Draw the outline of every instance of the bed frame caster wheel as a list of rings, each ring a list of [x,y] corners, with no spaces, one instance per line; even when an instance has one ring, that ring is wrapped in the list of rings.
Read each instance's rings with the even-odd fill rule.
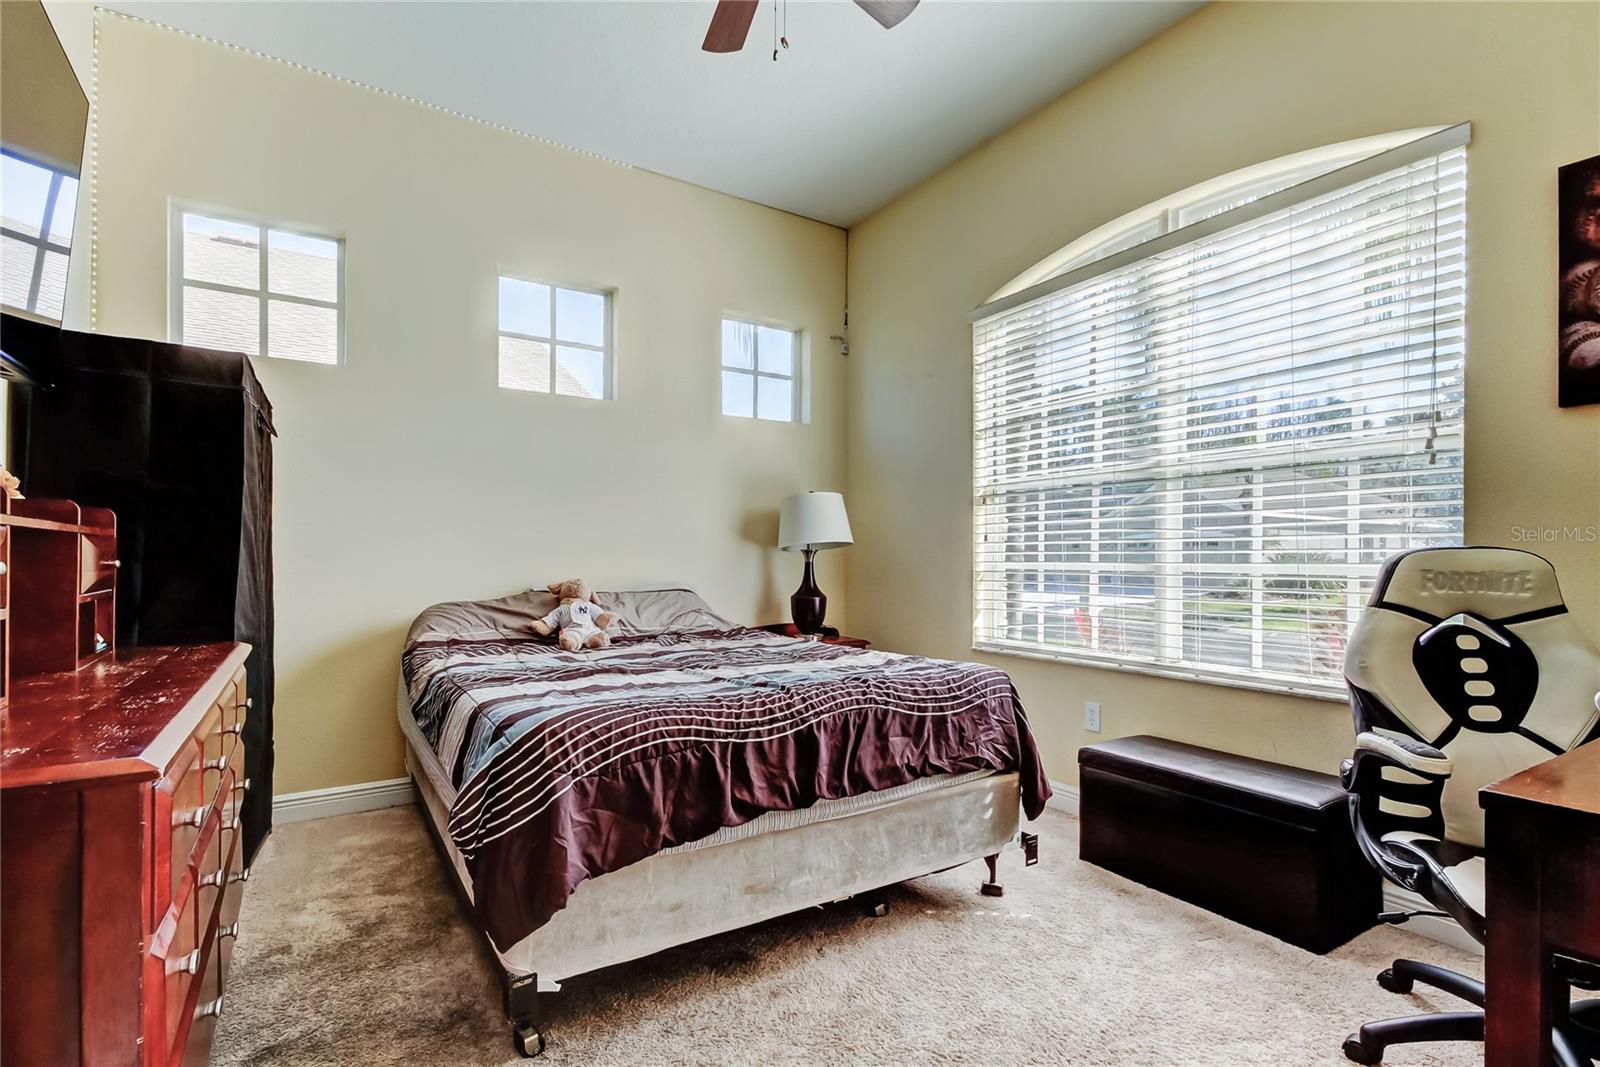
[[[1342,1050],[1347,1059],[1358,1064],[1369,1065],[1381,1064],[1383,1055],[1383,1049],[1370,1049],[1361,1042],[1359,1034],[1352,1034],[1343,1042]]]
[[[532,1058],[540,1056],[545,1050],[546,1046],[545,1038],[541,1030],[532,1026],[515,1026],[513,1030],[514,1043],[519,1054],[525,1058]]]
[[[1413,990],[1413,980],[1408,977],[1397,975],[1393,968],[1385,968],[1377,977],[1378,984],[1385,990],[1399,994],[1410,994]]]
[[[1004,887],[997,881],[997,870],[998,854],[985,857],[988,874],[988,879],[980,885],[980,891],[982,895],[990,897],[1001,897],[1004,893]]]

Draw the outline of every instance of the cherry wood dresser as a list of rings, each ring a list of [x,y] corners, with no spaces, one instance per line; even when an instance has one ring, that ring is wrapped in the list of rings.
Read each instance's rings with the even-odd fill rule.
[[[204,1064],[222,1005],[245,879],[238,813],[250,781],[243,777],[246,643],[219,643],[123,650],[82,670],[15,678],[0,723],[0,1059],[6,1067]]]

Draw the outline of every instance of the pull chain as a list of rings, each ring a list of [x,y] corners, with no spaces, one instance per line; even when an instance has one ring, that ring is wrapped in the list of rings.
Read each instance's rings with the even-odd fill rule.
[[[775,63],[779,57],[779,46],[786,51],[790,47],[786,36],[787,24],[787,0],[773,0],[773,25],[774,43],[772,59]],[[779,31],[780,11],[781,4],[781,12],[782,32]]]

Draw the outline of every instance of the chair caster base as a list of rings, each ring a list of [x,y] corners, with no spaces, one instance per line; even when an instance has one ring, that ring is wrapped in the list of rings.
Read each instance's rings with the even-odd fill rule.
[[[1347,1059],[1355,1063],[1366,1065],[1375,1065],[1382,1063],[1383,1053],[1383,1048],[1371,1049],[1362,1043],[1358,1034],[1352,1034],[1343,1042],[1342,1049]]]
[[[992,897],[1000,897],[1004,895],[1004,886],[997,883],[991,882],[985,882],[980,885],[980,893],[985,896]]]
[[[1414,983],[1411,978],[1395,974],[1394,968],[1385,968],[1377,977],[1377,983],[1385,990],[1398,994],[1408,994],[1413,991]]]

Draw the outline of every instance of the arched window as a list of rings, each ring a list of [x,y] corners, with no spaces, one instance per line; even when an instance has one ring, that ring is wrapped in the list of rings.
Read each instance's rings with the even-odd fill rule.
[[[1339,695],[1345,632],[1385,557],[1401,548],[1459,541],[1461,529],[1461,405],[1465,294],[1465,126],[1384,135],[1301,153],[1202,183],[1105,224],[1024,272],[974,312],[975,645],[980,648],[1323,696]]]

